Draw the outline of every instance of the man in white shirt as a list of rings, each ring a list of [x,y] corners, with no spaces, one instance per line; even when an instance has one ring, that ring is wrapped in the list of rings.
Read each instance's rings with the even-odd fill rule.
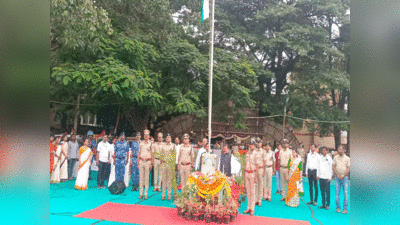
[[[202,141],[202,148],[200,148],[197,154],[195,166],[195,170],[198,171],[199,171],[200,161],[200,157],[205,151],[206,153],[205,147],[204,149],[205,143],[206,145],[208,141],[207,138],[203,138]]]
[[[320,161],[320,156],[316,151],[317,149],[315,144],[311,144],[311,153],[310,151],[307,155],[306,172],[306,177],[308,177],[309,182],[310,202],[306,203],[308,204],[312,204],[315,206],[317,205],[318,193],[318,184],[317,175],[319,167]],[[315,193],[315,200],[313,201],[313,187],[314,185]]]
[[[329,154],[327,154],[328,151],[326,147],[322,147],[322,154],[318,171],[317,172],[317,179],[319,180],[321,192],[322,200],[322,204],[319,208],[328,210],[329,209],[330,201],[330,182],[333,174],[332,165],[332,159]]]
[[[110,154],[111,146],[108,142],[108,137],[107,135],[103,135],[102,140],[103,141],[99,143],[97,147],[98,154],[96,156],[96,160],[99,168],[98,173],[97,181],[98,185],[98,189],[102,189],[106,188],[104,185],[104,181],[108,178],[106,177],[107,173],[107,169],[108,165],[110,162]]]
[[[178,170],[178,159],[179,151],[181,146],[179,137],[177,137],[175,138],[175,142],[176,158],[176,165],[175,170],[176,178],[176,182],[179,184],[178,189],[180,190],[181,188],[179,177],[180,174]]]
[[[231,168],[231,172],[232,176],[239,176],[241,171],[241,165],[238,158],[235,156],[238,152],[238,146],[233,146],[232,149]]]

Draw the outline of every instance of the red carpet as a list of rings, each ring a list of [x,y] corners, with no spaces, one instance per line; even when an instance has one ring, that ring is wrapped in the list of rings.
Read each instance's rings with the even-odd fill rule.
[[[147,225],[162,224],[162,225],[169,224],[179,225],[182,224],[191,224],[206,225],[205,221],[193,222],[195,221],[187,221],[177,215],[177,210],[174,208],[157,207],[151,206],[135,205],[131,205],[115,203],[107,203],[94,209],[87,211],[75,216],[83,218],[103,220],[126,223],[130,223]],[[228,223],[232,225],[237,224],[243,224],[247,225],[251,224],[274,225],[310,225],[310,223],[306,221],[284,219],[265,217],[242,215],[239,214],[235,222]],[[213,225],[217,223],[209,223]]]

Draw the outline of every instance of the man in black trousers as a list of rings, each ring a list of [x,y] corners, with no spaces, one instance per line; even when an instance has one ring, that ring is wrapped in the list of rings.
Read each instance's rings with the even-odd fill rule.
[[[321,192],[322,200],[322,206],[318,207],[321,209],[325,209],[327,210],[329,209],[330,201],[330,182],[332,178],[333,173],[332,164],[333,162],[331,157],[328,153],[327,147],[323,147],[321,152],[322,154],[318,171],[317,178],[319,180]]]
[[[316,152],[317,149],[315,144],[311,144],[311,153],[310,151],[307,155],[306,172],[306,177],[308,177],[309,185],[310,196],[310,200],[311,201],[306,204],[311,204],[315,206],[317,205],[318,195],[318,185],[317,172],[319,168],[321,156]],[[313,195],[313,191],[315,188],[315,195]],[[312,197],[316,196],[315,197],[315,198]]]
[[[98,189],[102,189],[107,188],[104,186],[104,182],[107,178],[107,167],[109,166],[111,158],[111,147],[112,147],[108,142],[108,137],[106,134],[102,136],[103,140],[98,144],[97,150],[98,154],[96,154],[96,161],[99,168],[97,182],[98,180]]]

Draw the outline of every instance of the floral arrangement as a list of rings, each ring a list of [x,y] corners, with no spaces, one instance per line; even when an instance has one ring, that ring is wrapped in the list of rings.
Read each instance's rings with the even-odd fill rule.
[[[195,184],[198,188],[198,192],[197,192],[200,197],[205,198],[209,195],[214,196],[220,192],[221,190],[225,190],[229,197],[230,195],[231,197],[231,191],[230,186],[225,175],[219,172],[209,176],[203,174],[199,172],[198,172],[191,175],[188,180],[189,184]]]
[[[226,204],[227,210],[230,213],[228,214],[233,214],[238,212],[239,205],[237,201],[235,201],[232,197],[229,202],[228,200],[228,203]]]
[[[218,173],[208,176],[198,172],[192,174],[189,178],[188,184],[184,186],[181,192],[174,201],[177,207],[179,216],[184,216],[187,220],[192,219],[196,221],[204,219],[209,222],[212,218],[213,221],[225,219],[226,220],[234,221],[237,215],[237,211],[239,206],[236,200],[231,195],[231,189],[229,183],[227,182],[228,178],[224,174]]]

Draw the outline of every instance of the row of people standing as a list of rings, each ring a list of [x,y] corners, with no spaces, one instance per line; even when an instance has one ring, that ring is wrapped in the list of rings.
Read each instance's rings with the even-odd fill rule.
[[[317,206],[319,191],[322,198],[322,204],[319,208],[328,210],[330,206],[330,183],[333,177],[335,178],[336,194],[336,211],[339,213],[348,214],[348,189],[349,181],[350,163],[350,159],[344,152],[344,146],[340,145],[338,148],[338,154],[333,159],[333,160],[326,147],[322,147],[321,154],[318,153],[316,145],[312,143],[310,151],[307,155],[305,175],[308,177],[309,186],[310,200],[307,204]],[[343,211],[341,211],[340,202],[340,197],[341,189],[343,189],[344,195]],[[318,181],[319,183],[319,189],[318,186]]]
[[[274,166],[276,162],[270,143],[262,144],[262,140],[258,138],[259,139],[252,139],[250,143],[248,152],[246,154],[244,173],[245,187],[248,200],[247,209],[243,212],[251,214],[249,215],[254,215],[255,205],[262,206],[262,201],[271,201],[272,183],[272,176],[274,172]]]
[[[114,139],[114,144],[108,144],[106,135],[98,145],[96,157],[92,157],[94,152],[83,154],[85,149],[79,149],[78,165],[80,170],[86,164],[89,171],[91,162],[95,159],[99,165],[98,188],[104,188],[104,181],[108,179],[107,167],[111,164],[112,169],[109,182],[109,186],[115,180],[124,180],[128,187],[130,176],[132,176],[133,191],[137,191],[140,185],[140,198],[144,196],[147,200],[150,170],[154,167],[154,191],[161,191],[161,184],[164,180],[162,199],[165,199],[165,192],[168,188],[168,200],[172,191],[169,186],[171,177],[167,176],[172,173],[165,167],[165,163],[154,152],[163,152],[166,144],[169,151],[176,151],[176,168],[181,178],[181,184],[185,184],[192,169],[199,171],[202,153],[209,151],[207,139],[203,139],[203,147],[198,151],[196,161],[194,161],[194,153],[193,148],[189,143],[189,135],[185,134],[183,138],[183,149],[179,142],[179,138],[175,139],[176,144],[172,144],[170,134],[166,138],[166,143],[162,142],[163,138],[162,132],[158,134],[158,142],[152,143],[149,139],[149,131],[145,130],[145,140],[141,141],[140,131],[136,136],[136,140],[132,142],[131,151],[129,151],[129,145],[123,133],[118,141]],[[299,189],[296,183],[302,180],[304,158],[302,152],[290,149],[288,141],[284,140],[282,144],[278,144],[278,151],[272,152],[270,143],[263,145],[261,139],[251,142],[249,153],[254,153],[255,155],[248,154],[249,160],[246,159],[245,177],[248,181],[245,187],[249,190],[248,196],[252,196],[250,192],[254,188],[254,198],[249,198],[249,212],[254,212],[253,203],[261,206],[263,200],[271,201],[272,175],[276,173],[277,181],[277,188],[282,195],[281,201],[285,201],[290,206],[298,206]],[[309,153],[307,154],[304,173],[309,179],[310,200],[309,204],[316,205],[318,198],[318,186],[317,182],[319,179],[322,199],[322,204],[319,208],[329,209],[330,189],[329,187],[333,172],[336,176],[336,187],[337,211],[340,212],[340,190],[344,189],[345,199],[342,213],[347,213],[348,197],[348,188],[349,158],[345,155],[342,145],[338,150],[339,154],[332,160],[326,148],[322,148],[322,157],[317,152],[316,146],[312,145]],[[73,154],[65,155],[67,139],[65,135],[53,142],[52,152],[55,156],[51,170],[52,174],[51,181],[57,181],[57,173],[61,176],[61,170],[66,171],[65,165],[74,164],[64,160],[67,157],[73,159]],[[225,145],[218,164],[218,169],[229,176],[234,172],[239,172],[237,159],[231,155],[227,145]],[[76,149],[78,145],[73,134],[68,144],[68,149],[72,148]],[[88,139],[87,144],[81,147],[87,148],[96,146],[93,139]],[[87,181],[80,185],[75,187],[82,190],[87,188]],[[64,173],[61,180],[66,181]],[[255,183],[250,179],[253,175]],[[231,166],[236,162],[236,166]]]
[[[69,151],[70,142],[66,134],[63,135],[56,138],[53,136],[50,137],[50,183],[58,183],[67,181],[70,177],[69,176],[70,173],[69,168],[76,166],[73,164],[68,167],[69,161],[70,156]]]
[[[132,173],[132,191],[140,191],[139,198],[147,199],[148,195],[150,172],[153,167],[154,175],[154,191],[161,191],[162,186],[162,200],[164,200],[167,194],[170,201],[172,193],[171,184],[173,168],[169,168],[165,161],[159,155],[171,155],[174,151],[177,159],[173,159],[176,164],[177,180],[180,177],[182,187],[186,183],[191,171],[195,170],[200,171],[201,157],[203,153],[209,151],[207,139],[203,139],[203,146],[197,153],[197,160],[195,164],[195,152],[194,148],[190,143],[188,134],[183,134],[183,144],[179,144],[180,140],[177,136],[173,144],[171,135],[167,134],[163,143],[163,133],[158,133],[157,138],[157,142],[150,142],[150,131],[144,130],[144,141],[141,141],[141,132],[136,132],[136,138],[132,143],[129,152],[129,144],[126,142],[124,133],[121,135],[119,140],[115,144],[113,156],[115,163],[111,172],[109,181],[109,185],[114,181],[125,180],[126,186],[130,183],[126,181],[127,173],[130,177]],[[231,172],[229,148],[224,145],[224,151],[218,164],[221,170],[230,177]],[[236,166],[233,166],[234,171],[238,172],[240,169],[240,163],[236,160]],[[100,165],[99,174],[103,173]],[[103,147],[99,144],[99,150]],[[126,168],[131,168],[131,172]],[[115,175],[115,179],[111,178]],[[239,168],[236,167],[239,163]]]
[[[166,138],[166,142],[163,142],[163,134],[159,132],[157,142],[150,142],[150,132],[146,129],[144,132],[144,141],[141,141],[141,132],[136,132],[136,140],[133,141],[131,145],[131,151],[129,151],[129,144],[125,139],[125,135],[122,133],[119,139],[115,144],[113,158],[116,160],[110,175],[109,186],[114,179],[110,178],[114,175],[115,170],[115,181],[120,181],[125,179],[127,174],[132,176],[132,191],[139,191],[140,193],[139,199],[148,199],[149,179],[150,181],[150,172],[154,167],[154,191],[158,191],[161,192],[161,185],[163,182],[162,198],[164,201],[166,192],[170,201],[172,193],[171,188],[171,170],[166,163],[160,156],[160,154],[169,155],[173,152],[177,152],[177,146],[173,144],[171,135],[167,134]],[[181,158],[177,156],[177,160],[186,161],[186,151],[189,146],[188,137],[184,136],[184,146],[178,146],[182,147],[180,152]],[[182,174],[184,169],[179,168]],[[129,184],[129,181],[124,183]],[[127,170],[129,167],[131,171]]]
[[[50,183],[58,183],[67,181],[72,180],[77,177],[78,170],[79,166],[79,149],[82,145],[78,142],[76,134],[72,134],[69,139],[66,133],[56,138],[54,136],[50,136]],[[93,155],[96,155],[97,144],[93,137],[93,132],[89,130],[88,135],[88,146],[91,150]],[[90,166],[89,171],[89,180],[91,180],[90,176],[91,168]],[[92,157],[90,163],[93,164],[94,157]]]
[[[303,149],[299,149],[296,151],[300,156],[302,168],[305,165],[302,175],[308,178],[310,201],[306,204],[317,206],[319,191],[322,198],[322,205],[317,208],[329,210],[330,204],[330,183],[332,179],[335,179],[336,193],[336,211],[338,212],[348,213],[348,191],[349,183],[350,159],[344,152],[344,146],[340,145],[337,150],[338,154],[335,155],[333,159],[327,148],[322,147],[320,152],[316,145],[312,144],[308,153],[305,153]],[[285,190],[284,186],[287,182],[286,171],[281,169],[286,163],[286,156],[282,157],[284,160],[282,164],[280,155],[284,149],[285,143],[288,140],[284,140],[284,142],[277,145],[277,149],[275,151],[275,158],[277,162],[275,169],[276,170],[277,186],[277,190],[276,194],[282,194],[282,201],[285,195]],[[343,188],[344,198],[343,211],[341,211],[340,200],[340,195]]]

